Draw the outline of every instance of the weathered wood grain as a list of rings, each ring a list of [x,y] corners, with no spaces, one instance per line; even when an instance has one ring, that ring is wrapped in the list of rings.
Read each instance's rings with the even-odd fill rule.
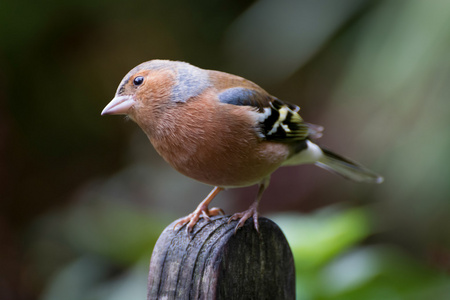
[[[148,287],[148,299],[295,299],[295,272],[292,254],[284,235],[276,224],[265,218],[259,218],[260,228],[260,234],[254,229],[252,219],[248,220],[243,227],[234,233],[236,222],[227,223],[228,216],[212,217],[211,223],[203,219],[195,226],[191,237],[187,234],[184,227],[176,231],[172,230],[176,220],[164,230],[154,248],[150,264]]]

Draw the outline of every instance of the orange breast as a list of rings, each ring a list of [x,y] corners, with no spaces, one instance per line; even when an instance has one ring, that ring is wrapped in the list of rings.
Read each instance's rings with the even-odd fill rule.
[[[178,103],[176,109],[168,111],[159,123],[165,125],[160,127],[157,134],[147,132],[150,140],[160,155],[180,173],[204,183],[223,187],[246,186],[260,182],[278,168],[289,155],[289,150],[285,145],[277,143],[261,141],[256,132],[256,123],[249,113],[250,108],[245,106],[234,106],[227,104],[220,104],[212,102],[207,96],[200,99],[192,99],[184,103]]]

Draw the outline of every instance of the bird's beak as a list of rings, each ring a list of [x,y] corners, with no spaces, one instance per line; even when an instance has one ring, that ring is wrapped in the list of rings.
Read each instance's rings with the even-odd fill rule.
[[[113,98],[109,104],[105,107],[101,113],[101,115],[125,114],[127,114],[128,110],[135,104],[135,102],[134,98],[130,95],[127,95],[123,96],[117,96]]]

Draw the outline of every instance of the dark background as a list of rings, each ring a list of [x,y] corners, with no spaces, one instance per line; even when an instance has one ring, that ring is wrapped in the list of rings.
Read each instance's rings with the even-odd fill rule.
[[[137,64],[155,58],[182,60],[207,69],[215,69],[241,75],[259,84],[278,98],[301,105],[303,118],[309,122],[324,125],[326,129],[321,143],[372,168],[386,177],[382,185],[354,184],[312,166],[290,167],[276,171],[261,204],[261,213],[276,220],[288,237],[296,259],[298,299],[444,299],[450,295],[448,276],[450,265],[450,120],[450,3],[446,1],[299,0],[295,1],[86,1],[2,1],[0,8],[0,299],[145,299],[147,268],[153,245],[163,228],[173,220],[191,212],[211,188],[176,173],[158,156],[137,125],[118,116],[99,117],[101,110],[111,100],[122,77]],[[230,213],[248,208],[256,192],[254,187],[223,192],[213,203]]]

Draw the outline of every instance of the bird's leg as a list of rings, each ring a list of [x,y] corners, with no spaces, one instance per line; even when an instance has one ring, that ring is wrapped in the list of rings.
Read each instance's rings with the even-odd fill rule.
[[[205,218],[206,220],[210,221],[210,217],[213,216],[224,213],[222,209],[218,208],[213,208],[209,209],[208,206],[209,204],[219,192],[223,190],[223,188],[216,186],[208,195],[198,206],[192,213],[185,217],[175,224],[174,229],[180,225],[181,227],[187,224],[186,230],[189,234],[195,225],[198,221],[201,216]]]
[[[263,193],[268,186],[269,184],[269,179],[271,178],[267,178],[259,184],[259,187],[256,199],[255,200],[248,209],[242,212],[233,214],[229,219],[228,222],[229,223],[234,220],[239,220],[239,221],[235,228],[235,233],[236,233],[238,229],[244,225],[247,219],[251,217],[253,217],[254,226],[257,232],[259,232],[258,213],[257,209],[261,198]]]

